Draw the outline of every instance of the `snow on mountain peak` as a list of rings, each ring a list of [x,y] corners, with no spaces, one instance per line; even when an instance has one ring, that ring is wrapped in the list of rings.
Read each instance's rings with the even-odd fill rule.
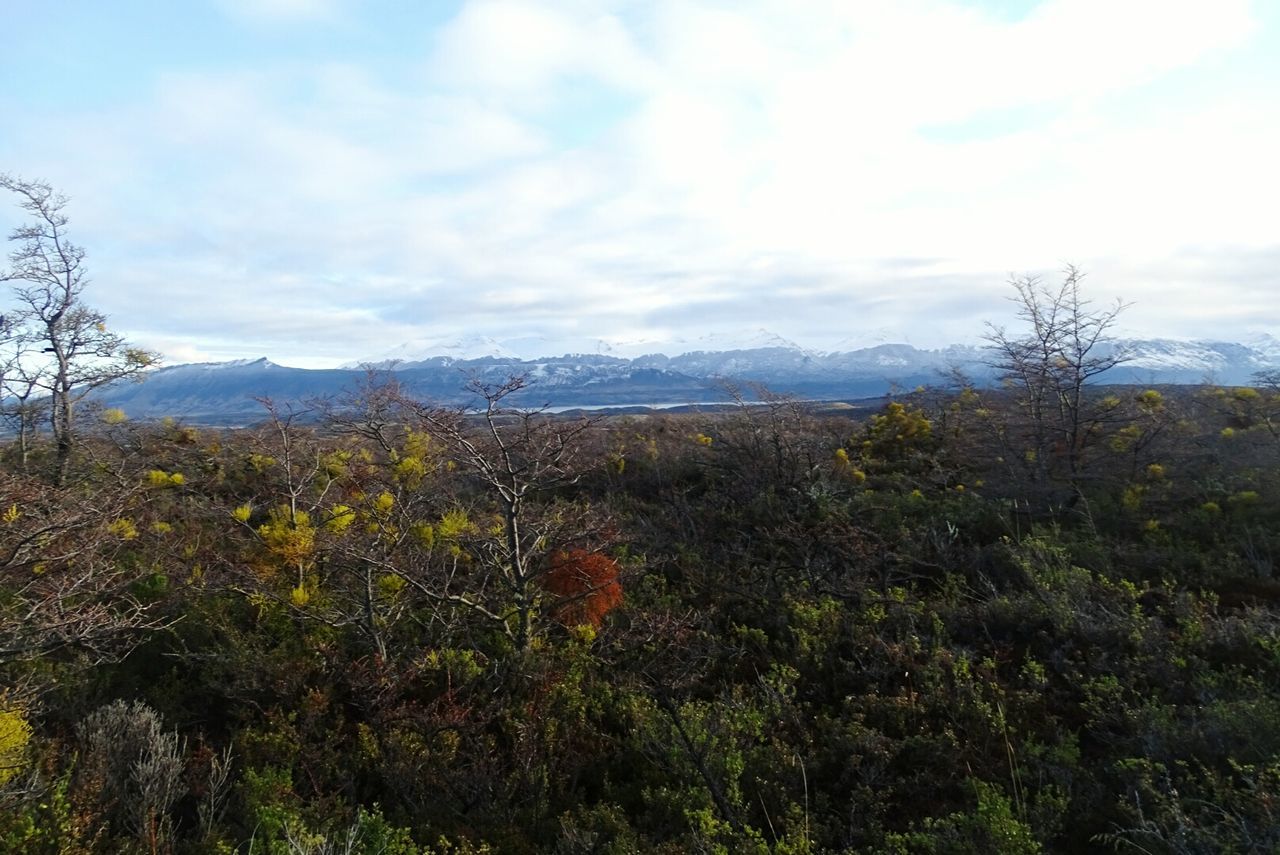
[[[1151,340],[1135,340],[1126,343],[1127,353],[1122,365],[1127,368],[1202,370],[1215,370],[1225,363],[1224,356],[1205,343],[1164,339]]]
[[[521,355],[511,350],[502,343],[488,336],[474,335],[452,340],[438,337],[413,339],[389,350],[372,360],[360,360],[343,364],[341,368],[350,369],[360,368],[368,364],[387,366],[393,363],[413,363],[437,357],[446,357],[456,360],[466,360],[488,358],[520,359]]]
[[[247,358],[218,362],[189,363],[167,366],[159,370],[170,371],[178,369],[191,370],[219,371],[238,368],[253,367],[267,368],[276,366],[265,357]]]
[[[1242,343],[1257,353],[1266,360],[1272,363],[1280,363],[1280,339],[1271,333],[1263,332],[1256,332],[1243,339]]]
[[[671,357],[700,352],[707,353],[717,353],[774,348],[799,351],[806,350],[794,342],[763,328],[709,333],[692,340],[679,338],[664,342],[651,342],[650,353],[659,353]]]
[[[787,351],[812,360],[834,359],[851,364],[855,362],[877,365],[886,370],[916,369],[935,362],[981,361],[980,346],[955,345],[937,350],[920,349],[909,344],[886,342],[884,329],[838,341],[831,349],[808,349],[763,327],[733,331],[716,331],[693,338],[616,339],[528,336],[501,339],[478,335],[459,338],[427,337],[407,341],[374,359],[345,363],[341,368],[354,369],[371,365],[389,368],[394,364],[409,365],[440,357],[458,361],[490,358],[526,361],[581,356],[606,356],[623,359],[661,356],[671,360],[682,357],[765,350]],[[1130,357],[1122,364],[1131,369],[1219,372],[1245,359],[1252,367],[1248,370],[1280,366],[1280,339],[1268,332],[1259,332],[1238,343],[1160,339],[1129,339],[1122,342]],[[226,365],[250,364],[243,360]]]

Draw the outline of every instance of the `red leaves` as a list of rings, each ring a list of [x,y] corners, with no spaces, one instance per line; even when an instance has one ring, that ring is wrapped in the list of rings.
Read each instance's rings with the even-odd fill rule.
[[[548,571],[543,579],[544,589],[560,598],[553,610],[554,618],[566,626],[587,625],[598,627],[604,616],[622,603],[622,588],[618,580],[619,568],[616,562],[605,554],[581,549],[559,551],[552,557]]]

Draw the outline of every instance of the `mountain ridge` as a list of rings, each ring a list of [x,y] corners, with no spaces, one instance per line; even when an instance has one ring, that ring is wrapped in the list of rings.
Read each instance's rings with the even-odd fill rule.
[[[217,363],[192,363],[156,369],[140,384],[118,383],[94,395],[100,405],[122,409],[133,418],[178,417],[201,423],[246,424],[262,417],[261,398],[306,407],[306,402],[349,392],[371,371],[392,375],[409,394],[451,405],[467,404],[467,382],[499,383],[516,374],[526,376],[531,384],[511,401],[520,406],[601,407],[710,403],[732,399],[725,382],[740,387],[759,384],[775,392],[817,400],[843,400],[878,396],[895,389],[937,383],[958,370],[980,386],[995,383],[994,352],[988,347],[958,344],[930,350],[891,341],[853,350],[828,352],[806,349],[780,337],[756,339],[769,346],[721,350],[691,350],[672,356],[656,352],[628,358],[600,352],[524,358],[502,349],[466,359],[445,353],[411,361],[361,363],[359,367],[304,369],[278,365],[265,357]],[[1113,343],[1127,352],[1129,359],[1099,378],[1100,383],[1125,384],[1198,383],[1211,379],[1229,385],[1246,384],[1257,371],[1280,370],[1280,340],[1264,332],[1247,343],[1206,340],[1128,339]]]

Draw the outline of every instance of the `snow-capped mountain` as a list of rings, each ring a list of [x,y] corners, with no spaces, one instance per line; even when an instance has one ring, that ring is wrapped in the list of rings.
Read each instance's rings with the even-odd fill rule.
[[[813,399],[842,400],[882,395],[891,390],[941,382],[958,370],[978,384],[995,382],[992,351],[981,346],[957,345],[932,350],[890,343],[834,352],[812,351],[760,329],[741,337],[712,336],[667,344],[668,351],[627,357],[617,353],[631,348],[601,349],[556,356],[523,357],[506,342],[474,337],[446,344],[433,354],[434,343],[411,342],[388,352],[395,361],[381,363],[411,395],[447,403],[468,403],[464,389],[470,379],[497,384],[518,373],[533,381],[517,402],[527,406],[594,407],[728,400],[724,380],[739,385],[760,384],[774,391]],[[173,366],[151,372],[144,384],[118,383],[96,396],[106,406],[118,407],[134,417],[176,416],[193,421],[231,425],[253,422],[263,416],[261,398],[305,408],[308,401],[340,395],[364,378],[364,367],[321,370],[289,368],[260,359]],[[1117,341],[1127,361],[1098,378],[1100,382],[1127,384],[1201,383],[1245,384],[1259,371],[1280,370],[1280,340],[1264,332],[1244,343],[1155,339]],[[538,340],[523,340],[523,344],[536,347]]]
[[[599,355],[627,359],[656,355],[674,357],[692,353],[718,353],[775,348],[802,350],[798,344],[763,328],[711,333],[691,339],[682,337],[624,340],[609,340],[591,337],[551,337],[531,335],[500,339],[477,335],[459,338],[429,337],[414,339],[370,358],[344,363],[342,369],[355,369],[370,366],[381,368],[404,367],[445,358],[457,361],[491,358],[500,359],[534,360],[566,356]]]
[[[1109,382],[1152,382],[1245,384],[1259,371],[1280,368],[1280,343],[1272,336],[1264,334],[1254,338],[1254,344],[1205,340],[1191,341],[1164,339],[1136,339],[1116,342],[1125,354],[1125,360],[1107,375]]]
[[[717,353],[773,349],[791,350],[809,352],[794,342],[763,328],[732,332],[712,333],[693,339],[674,339],[666,346],[657,351],[675,356],[681,356],[693,353]]]
[[[454,360],[471,360],[485,358],[497,358],[520,359],[520,354],[508,348],[505,344],[487,336],[470,336],[459,339],[427,338],[415,339],[401,344],[371,359],[354,361],[342,365],[341,369],[361,369],[367,366],[385,368],[419,362],[442,357]]]
[[[1272,365],[1280,364],[1280,338],[1265,332],[1257,332],[1245,338],[1242,343]]]

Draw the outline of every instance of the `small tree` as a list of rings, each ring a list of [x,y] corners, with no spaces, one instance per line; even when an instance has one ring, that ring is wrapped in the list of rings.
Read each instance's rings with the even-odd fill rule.
[[[616,575],[594,579],[591,584],[576,587],[571,594],[547,588],[546,578],[563,556],[596,539],[597,530],[582,509],[554,503],[554,496],[575,484],[600,461],[588,452],[586,439],[595,422],[590,419],[560,420],[542,411],[509,407],[506,400],[527,387],[527,378],[517,375],[496,386],[473,380],[467,388],[479,399],[474,412],[438,408],[405,398],[406,411],[446,452],[459,468],[470,473],[496,506],[499,523],[493,536],[477,538],[472,547],[483,576],[479,589],[497,588],[483,600],[472,593],[443,598],[499,623],[519,649],[526,649],[537,632],[537,623],[547,605],[552,611],[570,601],[579,601],[599,592],[608,597],[615,596]]]
[[[33,221],[14,230],[9,237],[16,246],[9,255],[10,267],[0,273],[0,279],[13,283],[19,311],[12,323],[23,330],[15,340],[37,345],[25,351],[21,376],[49,393],[51,425],[56,448],[54,481],[62,483],[74,444],[74,406],[93,390],[119,379],[135,376],[158,360],[156,354],[128,345],[124,338],[106,327],[106,316],[83,303],[82,293],[87,282],[83,248],[68,240],[65,207],[69,200],[42,181],[26,181],[0,173],[0,187],[19,196],[19,206],[33,216]],[[32,354],[42,358],[33,365]]]
[[[1032,480],[1042,485],[1062,473],[1074,488],[1085,464],[1087,447],[1096,436],[1105,412],[1093,405],[1086,393],[1087,385],[1096,377],[1126,361],[1128,353],[1113,339],[1112,329],[1126,305],[1118,301],[1106,310],[1094,310],[1081,293],[1082,272],[1074,266],[1067,266],[1062,283],[1054,287],[1031,275],[1011,280],[1018,317],[1030,328],[1020,335],[1010,335],[1004,328],[992,325],[986,339],[992,350],[991,364],[1005,382],[1016,390],[1023,417],[1019,432],[1028,446],[1022,450]]]
[[[47,372],[41,358],[41,348],[29,329],[17,326],[10,314],[0,324],[0,341],[5,349],[0,365],[0,412],[16,435],[19,466],[23,474],[27,472],[33,438],[37,435],[40,422],[48,416]]]

